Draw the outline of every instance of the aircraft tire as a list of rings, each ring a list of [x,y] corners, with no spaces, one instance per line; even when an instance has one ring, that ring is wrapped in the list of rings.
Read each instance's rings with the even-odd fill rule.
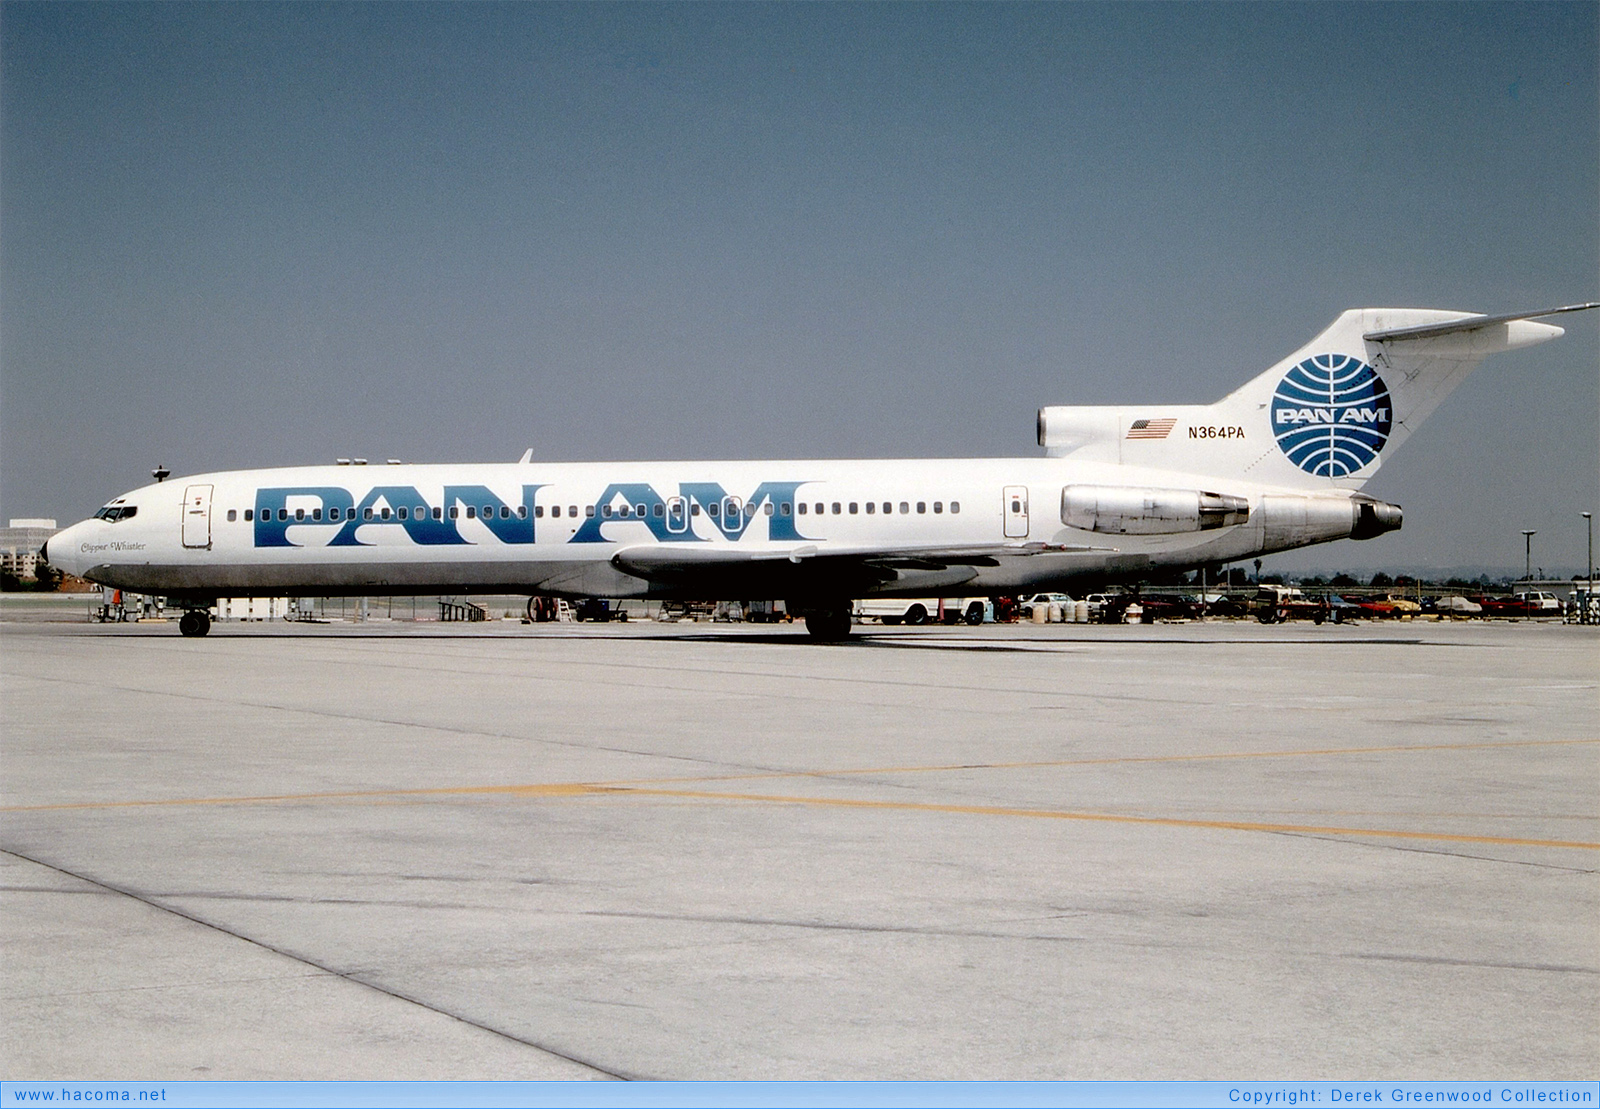
[[[203,637],[209,632],[211,622],[208,614],[200,610],[189,610],[184,613],[179,622],[179,630],[182,635],[188,637]]]
[[[970,626],[979,626],[983,621],[984,611],[981,606],[973,605],[966,613],[964,617],[966,623]]]
[[[851,633],[851,618],[850,609],[842,609],[813,612],[805,617],[807,631],[813,640],[820,642],[837,642],[847,639]]]

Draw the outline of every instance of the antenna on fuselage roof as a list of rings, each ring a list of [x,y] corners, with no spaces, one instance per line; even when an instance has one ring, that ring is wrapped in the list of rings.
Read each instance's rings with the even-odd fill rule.
[[[533,448],[529,447],[522,455],[519,460],[519,464],[528,464],[532,462],[534,453]]]
[[[158,464],[158,466],[151,471],[152,477],[159,483],[164,482],[170,475],[170,470],[162,464]]]

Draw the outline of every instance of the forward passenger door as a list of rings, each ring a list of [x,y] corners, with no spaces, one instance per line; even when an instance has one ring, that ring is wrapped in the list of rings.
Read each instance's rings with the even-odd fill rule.
[[[185,491],[182,521],[182,543],[185,548],[198,549],[209,549],[211,545],[211,533],[210,520],[213,486],[209,484],[188,486]]]

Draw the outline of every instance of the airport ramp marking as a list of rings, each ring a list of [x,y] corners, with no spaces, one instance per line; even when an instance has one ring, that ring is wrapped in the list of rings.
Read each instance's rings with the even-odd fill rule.
[[[1600,744],[1600,738],[1491,741],[1445,744],[1401,745],[1208,753],[1164,756],[1114,756],[1091,758],[984,763],[965,763],[771,772],[548,783],[450,786],[407,789],[354,790],[214,797],[72,802],[37,805],[0,805],[0,813],[135,808],[264,804],[353,800],[375,800],[498,794],[533,797],[585,796],[608,792],[646,792],[643,787],[801,778],[812,779],[877,775],[990,770],[1040,769],[1123,764],[1145,764],[1369,754],[1589,745]]]
[[[666,787],[699,783],[943,771],[1032,768],[1375,753],[1594,744],[1598,739],[1506,741],[1410,746],[1403,745],[1268,752],[1241,752],[1170,756],[1137,756],[1003,763],[867,768],[833,771],[800,771],[778,774],[507,785],[461,786],[403,790],[332,791],[302,794],[109,802],[3,807],[0,811],[31,811],[399,799],[456,796],[506,795],[526,798],[597,797],[651,797],[978,815],[1293,834],[1385,838],[1587,850],[1600,850],[1600,843],[1455,833],[1152,816],[1096,812],[773,794],[723,792]]]
[[[1391,838],[1511,846],[1529,846],[1600,851],[1600,842],[1565,841],[1452,833],[1218,820],[1204,820],[1062,810],[1051,810],[913,802],[762,794],[726,793],[714,791],[624,787],[605,787],[593,792],[627,795],[885,810],[981,815],[1190,828],[1351,837]]]

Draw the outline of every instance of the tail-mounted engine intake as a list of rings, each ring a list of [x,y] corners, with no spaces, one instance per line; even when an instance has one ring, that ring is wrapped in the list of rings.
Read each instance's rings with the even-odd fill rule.
[[[1214,529],[1245,523],[1251,513],[1246,498],[1207,491],[1088,485],[1068,485],[1062,491],[1061,518],[1064,525],[1083,530],[1115,534],[1170,534]]]

